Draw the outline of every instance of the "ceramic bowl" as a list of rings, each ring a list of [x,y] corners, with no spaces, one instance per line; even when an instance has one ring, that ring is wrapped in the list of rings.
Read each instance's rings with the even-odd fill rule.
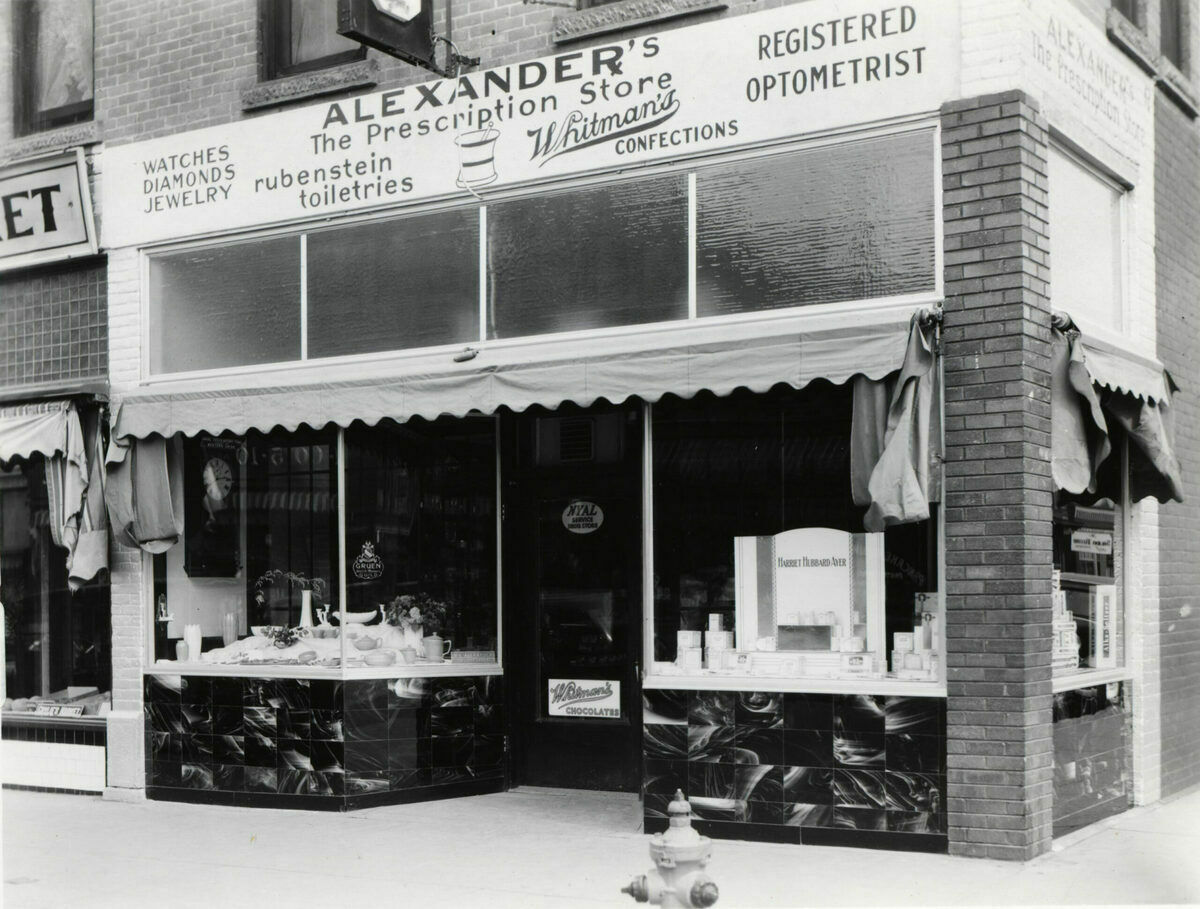
[[[377,610],[360,612],[345,612],[344,617],[338,612],[332,612],[331,617],[336,618],[342,623],[347,626],[354,623],[363,624],[375,618],[378,614]]]
[[[377,639],[364,635],[354,639],[353,644],[356,649],[360,651],[368,651],[376,649],[380,643]]]
[[[379,651],[366,654],[363,659],[366,664],[372,666],[385,666],[392,665],[395,661],[395,654],[389,651]]]

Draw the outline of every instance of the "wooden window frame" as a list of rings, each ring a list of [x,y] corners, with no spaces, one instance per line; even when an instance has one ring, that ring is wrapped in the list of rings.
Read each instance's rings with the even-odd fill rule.
[[[366,59],[366,47],[362,44],[358,48],[299,62],[291,62],[291,23],[292,0],[260,0],[260,38],[262,50],[262,70],[264,80],[274,80],[328,69]]]
[[[19,0],[12,4],[13,67],[13,127],[15,136],[23,136],[92,120],[94,115],[94,81],[91,95],[85,100],[42,110],[36,109],[34,75],[37,71],[36,60],[38,13],[38,0]],[[94,10],[89,2],[89,8],[92,12],[94,25]]]

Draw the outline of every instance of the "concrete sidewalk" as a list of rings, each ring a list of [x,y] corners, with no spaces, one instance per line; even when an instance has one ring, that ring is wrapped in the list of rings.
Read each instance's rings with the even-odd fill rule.
[[[646,837],[638,832],[637,802],[632,796],[525,789],[502,794],[336,814],[194,806],[157,802],[122,803],[91,797],[3,791],[3,896],[6,909],[41,907],[295,907],[306,906],[507,907],[634,906],[619,889],[650,866]],[[717,841],[710,871],[721,888],[721,907],[857,905],[1000,905],[1200,903],[1200,790],[1172,801],[1134,810],[1058,841],[1054,852],[1024,864],[894,852]]]

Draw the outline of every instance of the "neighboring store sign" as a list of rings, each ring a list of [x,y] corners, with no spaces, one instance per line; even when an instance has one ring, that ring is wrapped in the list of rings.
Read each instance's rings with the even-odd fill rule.
[[[414,65],[435,70],[435,53],[432,22],[432,0],[337,0],[338,33]]]
[[[960,53],[958,4],[927,0],[898,4],[816,0],[562,53],[555,56],[329,102],[134,144],[108,147],[104,154],[105,246],[120,247],[475,193],[772,142],[873,120],[930,112],[958,94]]]
[[[79,717],[84,715],[84,705],[72,705],[50,704],[43,703],[35,706],[33,714],[37,716],[48,716]]]
[[[1083,122],[1131,158],[1136,158],[1152,139],[1154,82],[1108,40],[1104,29],[1071,4],[1024,0],[1030,23],[1028,71],[1042,104],[1042,113],[1051,123]]]
[[[1114,584],[1092,587],[1092,668],[1112,668],[1116,666],[1115,638],[1116,590]]]
[[[1077,552],[1105,555],[1113,555],[1113,534],[1109,531],[1085,530],[1076,530],[1072,532],[1070,546],[1072,551]]]
[[[0,169],[0,271],[13,269],[97,253],[98,247],[92,216],[85,161],[81,148],[75,151],[24,162]]]
[[[598,504],[588,501],[572,501],[564,510],[562,514],[562,521],[565,528],[572,533],[581,534],[589,534],[600,528],[604,520],[604,512]]]
[[[620,682],[612,680],[576,679],[549,679],[548,684],[548,715],[553,716],[596,718],[621,718]]]

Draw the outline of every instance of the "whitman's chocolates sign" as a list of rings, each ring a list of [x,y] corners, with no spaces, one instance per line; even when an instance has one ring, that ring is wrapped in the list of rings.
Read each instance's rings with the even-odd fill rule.
[[[482,196],[491,190],[770,142],[864,121],[934,111],[958,90],[959,33],[957,4],[926,0],[900,4],[817,0],[565,53],[556,56],[394,89],[106,150],[103,171],[106,212],[103,241],[112,248],[433,199]]]
[[[548,684],[548,716],[599,718],[621,718],[620,694],[620,682],[612,680],[572,679],[549,679]]]

